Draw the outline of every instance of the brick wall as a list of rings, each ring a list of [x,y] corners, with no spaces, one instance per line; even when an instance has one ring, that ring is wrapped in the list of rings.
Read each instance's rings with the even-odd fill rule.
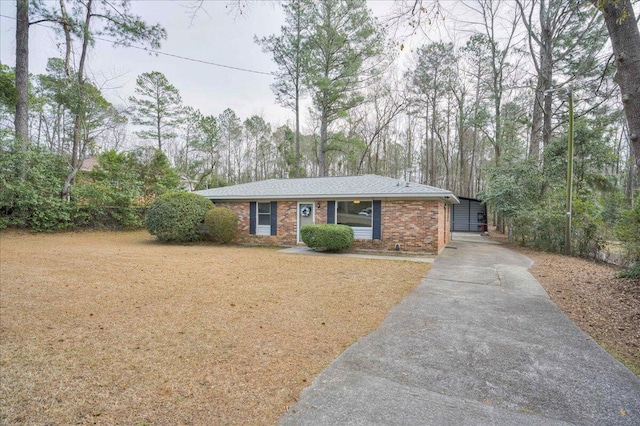
[[[442,217],[444,207],[444,203],[435,200],[431,201],[419,200],[383,200],[381,216],[382,224],[382,240],[356,240],[353,247],[366,249],[387,250],[394,251],[397,243],[400,251],[415,252],[439,253],[445,245]]]
[[[401,251],[416,252],[439,253],[450,239],[449,224],[449,206],[442,202],[435,200],[383,200],[381,204],[382,240],[355,240],[354,248],[394,251],[396,243]],[[278,201],[278,228],[276,236],[249,235],[249,202],[215,202],[216,206],[227,207],[233,210],[238,216],[238,231],[235,242],[242,244],[273,245],[294,246],[297,242],[297,201]],[[327,201],[316,202],[315,223],[321,224],[326,223],[327,215]]]

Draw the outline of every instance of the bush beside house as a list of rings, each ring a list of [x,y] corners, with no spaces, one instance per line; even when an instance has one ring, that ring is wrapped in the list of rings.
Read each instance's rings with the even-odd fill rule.
[[[180,243],[197,241],[201,239],[200,227],[204,220],[206,213],[211,209],[212,203],[206,198],[197,194],[182,192],[171,192],[160,196],[149,206],[146,217],[146,228],[150,234],[154,235],[162,242]]]
[[[353,230],[350,226],[329,224],[315,225],[307,225],[301,228],[301,239],[308,247],[316,249],[324,249],[328,251],[341,251],[346,250],[352,247],[354,240],[354,234]]]
[[[238,217],[231,209],[224,207],[214,207],[207,212],[205,216],[204,222],[210,238],[213,242],[224,244],[231,242],[235,238],[238,224]]]

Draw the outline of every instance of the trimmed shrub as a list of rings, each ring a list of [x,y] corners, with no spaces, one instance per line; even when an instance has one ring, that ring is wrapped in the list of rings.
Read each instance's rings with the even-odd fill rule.
[[[328,251],[341,251],[346,250],[352,247],[354,240],[354,233],[351,227],[344,225],[325,224],[317,225],[307,225],[301,228],[301,239],[308,247],[316,249],[324,249]]]
[[[204,219],[205,227],[211,240],[217,243],[225,244],[230,242],[235,238],[238,222],[238,218],[234,211],[225,207],[214,207],[207,212]]]
[[[170,192],[160,196],[149,206],[146,216],[146,228],[150,234],[154,235],[162,242],[180,243],[197,241],[201,239],[200,227],[204,220],[205,215],[212,205],[211,201],[201,195],[184,192]]]

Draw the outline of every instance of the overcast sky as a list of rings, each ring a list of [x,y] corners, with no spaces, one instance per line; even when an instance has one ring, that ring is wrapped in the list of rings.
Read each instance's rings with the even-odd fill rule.
[[[115,104],[124,104],[134,91],[136,77],[144,72],[159,71],[180,91],[184,104],[195,108],[208,115],[217,115],[227,108],[232,108],[243,120],[254,114],[261,114],[274,125],[284,124],[293,119],[292,113],[276,104],[270,86],[273,80],[272,76],[247,72],[161,55],[151,55],[143,50],[132,48],[113,48],[106,42],[98,40],[89,57],[88,74],[94,83],[102,87],[105,97]],[[249,2],[249,8],[241,17],[229,12],[226,1],[205,1],[203,10],[192,21],[192,14],[187,7],[192,1],[132,1],[133,12],[149,23],[159,23],[167,30],[168,38],[162,43],[161,52],[193,59],[269,73],[275,70],[275,65],[254,41],[254,35],[260,37],[279,33],[284,20],[279,2]],[[61,57],[61,40],[48,25],[35,25],[30,30],[30,73],[37,74],[45,72],[47,57]],[[13,67],[15,63],[15,18],[15,1],[0,0],[0,62]],[[376,15],[384,15],[392,5],[390,1],[376,0],[370,3]]]

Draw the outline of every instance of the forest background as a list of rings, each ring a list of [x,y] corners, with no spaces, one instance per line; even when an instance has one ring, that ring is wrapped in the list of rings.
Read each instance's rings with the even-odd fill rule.
[[[86,0],[16,1],[16,68],[0,63],[0,227],[17,226],[39,231],[79,228],[129,228],[142,226],[146,206],[158,195],[175,189],[194,190],[266,179],[374,173],[452,190],[458,195],[486,200],[500,229],[527,246],[550,251],[565,251],[565,241],[569,124],[573,123],[572,254],[587,256],[606,251],[620,251],[631,265],[640,258],[640,209],[637,202],[639,81],[640,46],[638,20],[631,1],[524,0],[510,1],[459,1],[454,6],[465,12],[452,18],[446,12],[451,2],[396,1],[388,15],[376,18],[365,0],[293,0],[278,2],[286,19],[279,33],[254,40],[276,63],[272,87],[277,102],[291,113],[288,123],[269,123],[261,114],[241,118],[229,107],[212,116],[183,103],[179,90],[159,71],[150,70],[137,76],[135,94],[120,105],[107,100],[101,90],[105,83],[86,71],[96,40],[109,39],[116,45],[157,49],[171,33],[131,12],[130,1]],[[59,56],[50,58],[45,74],[28,74],[29,26],[46,26],[59,47]],[[227,3],[235,13],[253,13],[251,2],[236,1]],[[193,1],[189,14],[206,13],[206,2]],[[426,41],[415,49],[404,48],[416,34]]]

